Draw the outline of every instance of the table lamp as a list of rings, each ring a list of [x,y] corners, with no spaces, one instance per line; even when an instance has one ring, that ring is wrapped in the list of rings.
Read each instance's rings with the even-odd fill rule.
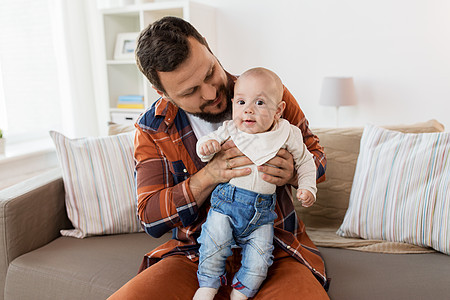
[[[319,104],[326,106],[336,106],[336,128],[339,124],[339,106],[345,106],[356,105],[357,103],[356,95],[354,86],[353,77],[325,77],[323,80]]]

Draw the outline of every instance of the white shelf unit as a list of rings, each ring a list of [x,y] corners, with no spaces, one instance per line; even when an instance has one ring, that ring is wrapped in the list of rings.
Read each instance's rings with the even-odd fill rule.
[[[195,26],[203,36],[205,36],[212,50],[215,51],[216,39],[215,13],[213,8],[203,4],[187,0],[179,1],[167,1],[162,1],[132,5],[119,8],[104,9],[100,10],[102,31],[102,35],[100,45],[103,49],[102,61],[100,65],[104,71],[104,80],[99,81],[103,86],[98,95],[105,99],[98,100],[103,103],[100,107],[107,107],[110,121],[123,124],[132,124],[144,109],[117,109],[118,97],[122,95],[143,95],[145,108],[149,107],[160,97],[148,81],[138,69],[134,60],[114,60],[114,51],[118,33],[139,32],[155,21],[165,16],[176,16],[185,19]]]

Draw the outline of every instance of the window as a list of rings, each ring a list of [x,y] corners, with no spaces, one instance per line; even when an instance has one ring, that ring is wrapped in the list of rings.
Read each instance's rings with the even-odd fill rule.
[[[9,142],[15,142],[47,137],[49,129],[59,129],[62,122],[61,115],[59,80],[52,25],[52,20],[48,0],[1,0],[0,5],[0,106],[1,127],[7,135]]]

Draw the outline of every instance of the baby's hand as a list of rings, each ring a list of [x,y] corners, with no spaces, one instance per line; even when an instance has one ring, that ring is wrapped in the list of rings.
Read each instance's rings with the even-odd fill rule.
[[[221,147],[218,141],[211,139],[212,140],[208,140],[199,146],[199,153],[204,156],[206,156],[214,154],[220,151]]]
[[[312,193],[309,191],[305,189],[300,189],[298,190],[297,191],[297,199],[302,202],[302,206],[305,207],[309,207],[313,205],[315,201],[315,199]]]

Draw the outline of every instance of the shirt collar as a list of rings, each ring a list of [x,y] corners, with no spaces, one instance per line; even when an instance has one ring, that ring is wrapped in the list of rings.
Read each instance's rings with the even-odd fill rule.
[[[178,111],[178,107],[175,105],[170,101],[165,98],[161,98],[157,101],[155,109],[155,117],[159,116],[164,117],[164,121],[169,128],[173,123],[176,115]]]

